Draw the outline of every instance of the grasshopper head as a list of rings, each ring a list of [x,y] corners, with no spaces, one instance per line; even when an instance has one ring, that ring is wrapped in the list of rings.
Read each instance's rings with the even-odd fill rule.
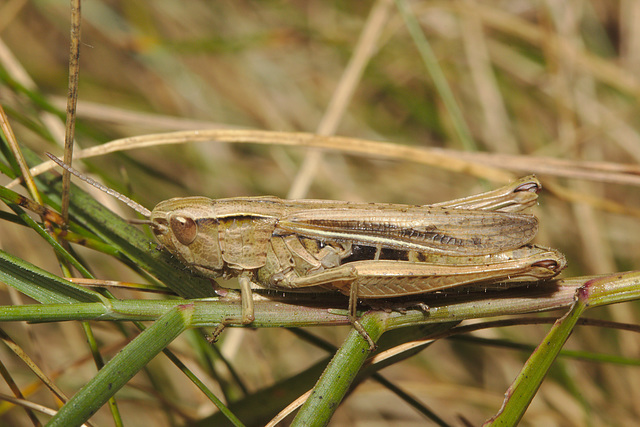
[[[150,217],[152,231],[161,245],[187,265],[207,276],[218,277],[223,266],[223,261],[218,238],[218,229],[216,219],[211,217],[211,208],[215,201],[202,197],[187,197],[185,198],[176,198],[160,202],[152,211]]]

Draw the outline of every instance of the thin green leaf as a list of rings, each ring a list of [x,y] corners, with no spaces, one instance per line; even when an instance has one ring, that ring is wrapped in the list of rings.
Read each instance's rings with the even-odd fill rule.
[[[102,302],[106,300],[98,293],[84,288],[62,279],[25,261],[0,250],[0,280],[19,291],[40,302],[52,304],[57,303],[90,302]]]
[[[462,112],[438,61],[415,15],[405,0],[396,0],[397,7],[426,67],[441,98],[449,113],[458,137],[464,147],[468,151],[477,151],[477,146],[466,123]]]
[[[558,355],[572,331],[577,321],[587,306],[585,299],[577,298],[570,311],[556,322],[543,341],[532,354],[525,364],[519,375],[507,391],[505,401],[498,414],[484,424],[486,426],[513,426],[518,424],[538,390],[551,365]]]
[[[87,420],[112,396],[119,390],[141,369],[179,335],[190,326],[194,306],[181,305],[171,310],[155,322],[130,343],[110,361],[70,400],[60,410],[50,421],[48,425],[52,427],[59,426],[79,425]]]

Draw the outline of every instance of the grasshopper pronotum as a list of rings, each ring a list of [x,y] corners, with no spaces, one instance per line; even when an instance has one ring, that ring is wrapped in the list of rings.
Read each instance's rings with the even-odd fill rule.
[[[564,256],[556,250],[528,244],[537,233],[538,223],[535,216],[518,212],[536,203],[540,182],[531,175],[499,189],[478,195],[438,204],[419,206],[373,203],[358,203],[322,200],[285,200],[274,197],[244,197],[213,200],[203,197],[175,198],[161,202],[151,211],[82,175],[50,154],[51,159],[70,172],[115,196],[150,219],[148,223],[160,244],[196,272],[211,278],[238,277],[242,300],[242,324],[250,324],[254,318],[251,287],[260,287],[291,291],[315,289],[336,290],[350,297],[350,321],[374,349],[374,344],[356,318],[357,299],[378,299],[415,295],[467,285],[509,284],[547,279],[556,275],[567,265]]]

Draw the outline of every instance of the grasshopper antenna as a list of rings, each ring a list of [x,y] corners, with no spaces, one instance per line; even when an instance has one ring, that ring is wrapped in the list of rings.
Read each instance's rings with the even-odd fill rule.
[[[46,155],[53,161],[61,167],[85,182],[109,195],[111,195],[139,213],[148,218],[150,217],[151,211],[143,206],[124,195],[100,183],[76,170],[52,154],[47,152]]]

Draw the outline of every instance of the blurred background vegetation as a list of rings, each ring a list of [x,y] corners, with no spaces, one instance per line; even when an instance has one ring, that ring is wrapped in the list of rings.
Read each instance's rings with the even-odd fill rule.
[[[463,142],[394,2],[222,1],[99,1],[83,2],[77,142],[83,148],[123,137],[165,131],[210,128],[239,128],[330,133],[415,146],[515,155],[502,162],[506,168],[518,166],[517,176],[538,170],[544,187],[572,190],[569,198],[561,191],[543,192],[536,211],[542,227],[537,242],[563,250],[570,262],[565,277],[640,269],[640,199],[637,184],[612,182],[595,173],[576,179],[562,178],[564,168],[548,159],[603,162],[600,170],[628,165],[629,175],[639,175],[640,1],[409,1],[461,111],[474,144]],[[214,198],[268,194],[285,197],[297,181],[300,168],[313,169],[304,149],[210,143],[148,148],[93,159],[84,166],[110,186],[131,195],[147,207],[174,196],[203,195]],[[68,79],[69,3],[58,0],[6,0],[0,4],[0,98],[20,142],[38,152],[59,152]],[[529,353],[444,340],[410,360],[382,372],[456,426],[460,415],[476,425],[498,410],[505,391]],[[640,372],[633,366],[561,358],[553,368],[521,425],[632,425],[640,416]],[[419,204],[442,201],[498,186],[477,177],[412,163],[326,153],[319,162],[306,197]],[[253,391],[260,389],[315,362],[326,355],[282,329],[232,333],[220,346]],[[212,405],[160,357],[154,369],[164,369],[166,386],[157,388],[141,373],[119,395],[127,425],[172,425],[199,418],[213,411]],[[75,324],[29,325],[2,325],[51,374],[70,395],[95,372],[80,327]],[[376,383],[365,383],[347,398],[332,425],[423,425],[421,416]],[[569,349],[640,359],[640,341],[629,332],[582,327],[569,340]],[[0,247],[52,272],[59,272],[53,253],[31,231],[6,222],[0,223]],[[485,331],[476,335],[537,346],[548,326],[532,326]],[[86,253],[97,275],[104,279],[137,280],[131,273],[102,256]],[[591,311],[590,316],[638,324],[637,302]],[[125,343],[113,325],[95,325],[107,358]],[[27,385],[34,378],[3,346],[0,355],[11,371]],[[345,80],[344,74],[369,42],[374,50],[363,72]],[[1,425],[28,425],[23,413],[0,404]],[[314,330],[339,345],[346,328]],[[29,398],[49,406],[56,406],[48,394],[35,386]],[[196,370],[186,338],[174,346]],[[17,296],[2,287],[2,304],[18,303]],[[110,425],[106,410],[94,418],[99,425]],[[130,217],[129,211],[106,199],[104,203]]]

